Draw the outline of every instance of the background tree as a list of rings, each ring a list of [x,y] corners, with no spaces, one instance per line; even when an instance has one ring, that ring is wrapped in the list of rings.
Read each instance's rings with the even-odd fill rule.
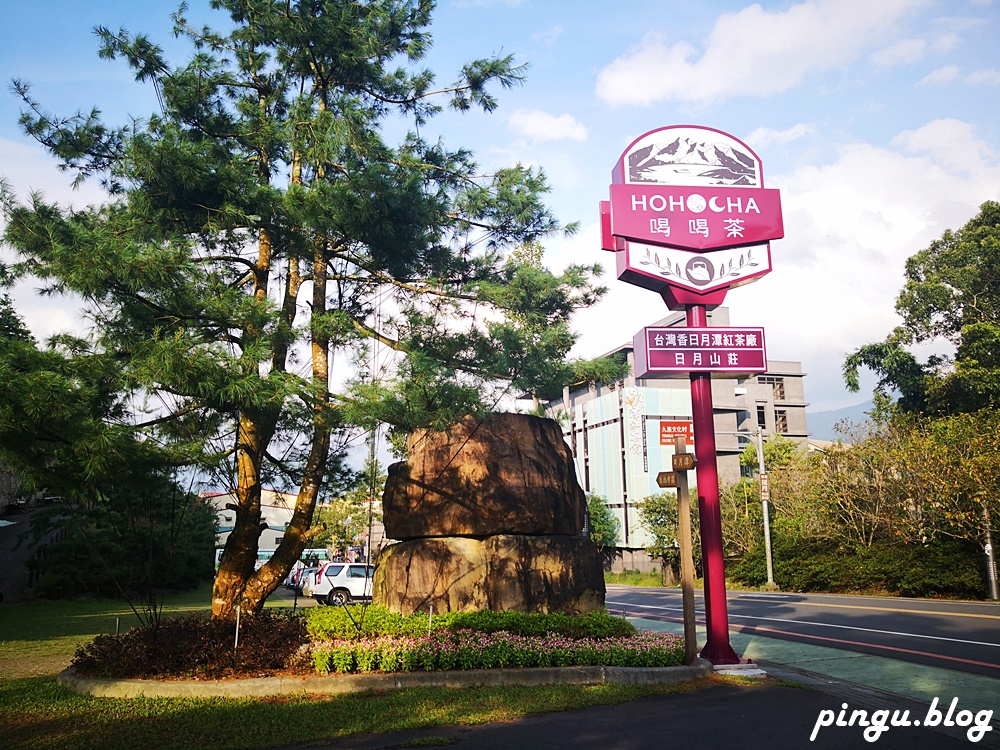
[[[663,585],[672,585],[676,579],[675,570],[679,568],[680,560],[680,547],[678,539],[679,527],[678,505],[676,494],[671,492],[662,492],[644,498],[637,506],[640,522],[651,536],[653,541],[647,548],[648,553],[662,562]],[[692,555],[697,572],[700,568],[701,559],[699,521],[697,503],[691,502],[692,528]],[[692,486],[691,493],[696,498],[696,490]]]
[[[906,260],[905,283],[894,305],[904,322],[882,342],[865,345],[847,357],[843,368],[848,389],[858,391],[860,368],[865,367],[878,374],[877,390],[885,396],[898,391],[898,406],[905,411],[938,415],[1000,407],[1000,354],[1000,217],[1000,203],[989,201],[981,205],[980,213],[957,232],[946,231],[941,238]],[[956,348],[954,359],[946,353],[935,354],[922,364],[905,347],[940,339]]]
[[[137,440],[114,372],[106,358],[94,355],[83,341],[58,336],[50,346],[39,347],[5,295],[0,302],[0,462],[16,472],[25,490],[57,500],[32,517],[32,530],[37,540],[57,535],[31,563],[36,591],[41,596],[123,595],[145,614],[155,618],[163,590],[191,588],[211,578],[216,522],[215,514],[179,487],[171,475],[176,455],[152,442]]]
[[[53,597],[85,595],[126,598],[140,616],[158,617],[163,593],[170,590],[189,590],[211,579],[214,571],[214,555],[217,519],[211,508],[200,502],[195,494],[186,492],[167,477],[153,475],[140,487],[119,483],[107,494],[85,499],[79,496],[67,505],[46,508],[31,519],[37,533],[45,533],[55,526],[61,530],[58,537],[44,548],[44,555],[29,562],[37,576],[35,591],[38,595]]]
[[[822,455],[812,455],[798,442],[780,435],[770,435],[763,442],[765,469],[768,475],[771,494],[769,506],[772,528],[772,536],[789,533],[797,537],[820,536],[824,534],[822,518],[814,512],[821,500],[818,494],[817,473],[821,465]],[[763,543],[763,527],[759,480],[756,476],[759,470],[756,443],[748,443],[740,456],[740,466],[755,476],[751,479],[743,479],[729,495],[733,497],[741,496],[735,504],[743,506],[745,521],[751,524],[747,532],[753,534],[754,545]],[[752,525],[751,516],[756,516],[756,527]]]
[[[345,556],[349,547],[358,545],[360,540],[367,539],[372,525],[382,521],[381,495],[386,479],[386,475],[377,461],[366,460],[363,469],[355,474],[348,490],[334,495],[316,509],[314,524],[323,530],[315,536],[312,543],[316,546],[324,546]]]
[[[61,118],[48,113],[33,99],[27,83],[14,82],[25,104],[21,125],[79,179],[98,178],[109,192],[108,204],[70,212],[33,195],[25,206],[4,191],[5,241],[21,255],[17,273],[38,275],[55,291],[73,291],[84,300],[96,334],[85,346],[91,365],[112,374],[123,404],[142,407],[129,426],[137,444],[155,444],[213,470],[237,498],[234,525],[221,560],[213,594],[213,617],[258,611],[317,532],[312,516],[331,462],[342,461],[355,432],[386,423],[402,433],[420,425],[441,429],[464,415],[492,409],[506,393],[551,392],[571,379],[569,315],[599,298],[594,266],[571,266],[559,274],[507,259],[507,249],[540,241],[562,228],[541,201],[547,187],[541,172],[518,165],[485,175],[467,151],[430,138],[429,120],[446,105],[460,111],[498,107],[490,88],[515,86],[524,74],[509,56],[477,60],[464,66],[456,81],[435,90],[433,73],[416,65],[429,47],[432,3],[413,0],[213,0],[212,6],[227,13],[226,32],[193,28],[180,10],[174,17],[174,32],[194,45],[188,62],[173,68],[149,37],[98,27],[102,57],[127,61],[139,82],[154,86],[162,109],[124,127],[107,127],[96,110]],[[264,482],[297,488],[297,503],[282,542],[266,565],[255,568],[261,524],[260,496]],[[389,367],[334,391],[330,362],[364,357],[374,345],[398,354]],[[391,139],[383,125],[408,122],[411,130]]]
[[[605,569],[609,569],[614,558],[621,554],[617,548],[620,542],[620,524],[607,505],[607,500],[602,496],[587,494],[587,501],[590,538],[597,548]]]

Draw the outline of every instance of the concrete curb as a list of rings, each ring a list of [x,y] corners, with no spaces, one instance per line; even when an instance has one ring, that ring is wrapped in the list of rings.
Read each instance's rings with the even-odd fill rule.
[[[79,677],[71,667],[64,670],[56,677],[59,684],[77,693],[110,698],[139,698],[217,697],[236,698],[259,697],[296,693],[317,694],[337,694],[376,690],[394,690],[418,687],[525,686],[564,684],[589,685],[609,683],[626,684],[665,684],[692,680],[708,676],[714,670],[709,662],[699,658],[695,665],[663,668],[589,667],[534,668],[328,676],[282,677],[213,681],[116,679]]]

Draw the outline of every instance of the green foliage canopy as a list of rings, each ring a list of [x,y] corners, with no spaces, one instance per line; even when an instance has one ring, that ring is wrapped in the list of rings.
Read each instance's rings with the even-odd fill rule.
[[[843,373],[849,390],[859,389],[859,369],[866,366],[878,375],[876,390],[883,394],[899,391],[898,408],[911,413],[950,414],[1000,406],[1000,316],[1000,203],[988,201],[981,206],[979,214],[958,231],[949,230],[927,248],[910,257],[906,262],[904,286],[897,298],[895,308],[905,321],[882,342],[867,344],[846,357]],[[905,347],[941,339],[957,347],[954,358],[939,353],[922,363]]]
[[[597,495],[587,494],[587,508],[589,515],[590,538],[598,549],[599,554],[606,557],[609,552],[613,553],[620,541],[620,523],[608,507],[606,499]]]
[[[678,500],[675,492],[661,492],[644,498],[637,506],[640,522],[652,537],[652,543],[646,547],[650,555],[672,565],[679,565],[680,561]],[[700,529],[697,502],[691,501],[691,513],[692,539],[693,545],[692,554],[697,569],[700,562]],[[691,487],[691,494],[696,496],[696,489]]]
[[[386,423],[402,433],[420,425],[441,428],[468,414],[489,410],[508,392],[553,393],[572,379],[570,315],[599,298],[598,266],[571,266],[556,275],[507,253],[565,230],[542,201],[548,188],[541,171],[518,164],[486,173],[466,150],[433,138],[429,123],[443,108],[491,112],[499,106],[493,90],[519,84],[525,72],[510,56],[474,60],[463,67],[454,82],[436,89],[432,72],[418,66],[430,44],[431,3],[413,0],[261,0],[212,0],[212,7],[226,14],[225,31],[192,27],[182,7],[174,16],[174,32],[193,47],[188,61],[174,67],[150,37],[98,27],[102,58],[126,61],[138,82],[155,87],[161,110],[122,127],[103,124],[98,109],[61,118],[44,110],[23,81],[13,83],[24,104],[21,125],[79,180],[98,178],[110,193],[107,204],[69,211],[33,194],[25,204],[3,189],[4,242],[19,254],[15,276],[36,275],[54,291],[78,294],[95,326],[94,340],[80,343],[88,366],[112,377],[108,389],[130,405],[151,403],[150,413],[130,421],[132,434],[218,471],[219,481],[236,492],[238,507],[216,582],[212,615],[227,618],[258,610],[309,542],[315,506],[331,462],[342,460],[353,432]],[[254,568],[261,525],[260,492],[265,482],[298,488],[298,503],[278,551],[261,569]],[[333,389],[333,361],[368,362],[374,346],[397,354],[388,367]]]

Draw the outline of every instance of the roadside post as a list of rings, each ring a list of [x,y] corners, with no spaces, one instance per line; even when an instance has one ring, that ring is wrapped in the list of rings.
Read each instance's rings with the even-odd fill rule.
[[[763,448],[763,430],[758,427],[756,434],[760,490],[760,497],[762,505],[763,524],[767,582],[768,589],[776,589],[773,572],[772,549],[770,530],[769,506],[770,500],[769,477],[766,471]]]
[[[985,535],[986,540],[985,547],[989,596],[991,600],[997,601],[1000,596],[998,592],[997,567],[989,512],[986,503],[985,498],[982,503],[982,513],[984,521]]]
[[[729,289],[754,281],[771,271],[770,241],[784,236],[779,191],[764,188],[761,161],[749,146],[727,133],[701,126],[680,125],[660,128],[641,135],[625,149],[612,171],[608,200],[600,203],[602,249],[614,253],[618,279],[660,294],[669,309],[685,312],[687,327],[645,328],[634,336],[635,378],[688,377],[690,382],[701,532],[707,639],[700,655],[718,666],[741,662],[730,644],[728,621],[711,381],[714,374],[724,377],[767,371],[763,329],[708,327],[708,311],[722,304]]]
[[[685,663],[689,665],[694,663],[698,655],[694,591],[694,566],[693,562],[691,520],[687,471],[695,467],[696,459],[694,455],[686,453],[686,438],[682,434],[675,438],[675,451],[672,461],[676,480],[678,507],[678,531],[680,550],[681,583],[685,642]]]

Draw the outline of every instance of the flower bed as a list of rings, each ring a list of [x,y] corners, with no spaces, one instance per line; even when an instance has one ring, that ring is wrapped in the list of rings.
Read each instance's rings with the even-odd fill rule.
[[[684,645],[681,636],[640,630],[631,635],[606,638],[570,638],[562,635],[522,636],[505,631],[487,632],[462,629],[455,631],[440,631],[419,637],[382,636],[355,640],[332,640],[313,643],[313,664],[319,673],[361,673],[488,669],[520,667],[608,666],[629,667],[664,667],[682,665],[684,658]]]
[[[312,608],[305,616],[268,610],[255,617],[243,617],[237,649],[234,623],[211,621],[200,615],[166,619],[155,626],[143,625],[117,635],[102,635],[79,647],[71,665],[83,677],[182,679],[214,680],[277,675],[350,674],[576,666],[655,667],[682,665],[684,657],[683,640],[677,636],[636,630],[632,624],[602,611],[585,615],[491,612],[398,615],[378,606]]]

